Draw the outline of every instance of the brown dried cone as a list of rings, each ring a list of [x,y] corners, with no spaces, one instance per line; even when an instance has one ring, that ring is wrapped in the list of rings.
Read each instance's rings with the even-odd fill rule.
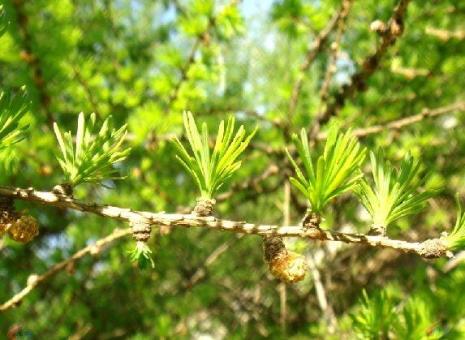
[[[39,234],[39,230],[37,220],[33,217],[29,215],[21,215],[16,221],[12,223],[8,231],[9,237],[18,242],[25,243],[29,242]]]
[[[208,216],[212,215],[214,207],[215,203],[216,205],[216,201],[215,199],[211,199],[199,198],[193,211],[196,215],[205,217]]]
[[[305,257],[292,251],[288,251],[285,246],[282,238],[278,236],[264,236],[264,253],[265,261],[268,263],[271,274],[281,280],[288,283],[294,283],[303,280],[308,270],[308,267],[305,260]]]

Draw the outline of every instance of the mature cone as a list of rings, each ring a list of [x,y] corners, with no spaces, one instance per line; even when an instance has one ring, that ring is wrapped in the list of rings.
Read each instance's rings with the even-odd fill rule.
[[[13,222],[8,230],[9,236],[14,240],[18,242],[25,243],[29,242],[39,234],[38,224],[36,219],[29,215],[21,215],[17,220]]]
[[[304,256],[286,249],[282,238],[277,236],[264,237],[264,253],[265,259],[269,266],[271,274],[279,279],[288,283],[294,283],[303,280],[308,269]]]

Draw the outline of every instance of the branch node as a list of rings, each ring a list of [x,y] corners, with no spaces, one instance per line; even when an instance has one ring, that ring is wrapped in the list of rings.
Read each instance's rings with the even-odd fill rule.
[[[313,212],[309,209],[307,209],[306,213],[303,218],[301,222],[301,225],[305,228],[315,228],[320,229],[321,217],[318,213]]]
[[[53,193],[60,196],[73,197],[73,187],[71,184],[67,183],[62,183],[64,184],[59,184],[54,186],[52,190]]]
[[[139,242],[143,242],[145,243],[150,239],[151,233],[151,224],[146,221],[139,220],[137,221],[133,221],[130,223],[132,230],[132,234],[135,240]]]
[[[197,201],[196,205],[193,211],[193,213],[197,215],[198,216],[204,217],[211,216],[213,212],[214,207],[216,203],[216,200],[214,199],[198,198]]]
[[[386,228],[384,225],[378,224],[373,224],[368,232],[368,235],[384,237],[386,237]]]
[[[383,21],[379,20],[374,20],[370,25],[370,30],[379,34],[384,34],[386,31],[387,30],[386,25]]]
[[[27,286],[35,286],[37,283],[39,279],[39,275],[36,274],[32,274],[28,276],[27,281]]]
[[[446,243],[442,240],[437,238],[435,239],[430,239],[425,241],[421,243],[421,246],[419,250],[418,249],[418,254],[423,257],[429,259],[433,259],[438,258],[449,255],[450,251],[448,249]]]

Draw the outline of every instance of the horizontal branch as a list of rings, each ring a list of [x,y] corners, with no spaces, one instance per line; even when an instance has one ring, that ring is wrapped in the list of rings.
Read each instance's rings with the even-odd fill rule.
[[[357,137],[364,137],[373,134],[379,133],[386,130],[399,130],[407,126],[412,125],[421,121],[427,118],[431,118],[450,113],[457,111],[465,111],[465,101],[458,101],[458,102],[448,105],[432,109],[424,108],[420,113],[413,115],[400,119],[391,121],[384,124],[379,124],[371,126],[364,128],[358,128],[353,130],[353,134]],[[323,140],[327,138],[326,133],[318,133],[318,140]]]
[[[72,209],[95,214],[108,218],[126,221],[132,224],[137,223],[145,223],[155,226],[178,227],[188,228],[193,227],[201,227],[213,230],[227,231],[242,234],[251,234],[265,236],[297,237],[323,241],[335,241],[360,244],[383,248],[392,248],[407,253],[413,253],[425,258],[437,258],[451,255],[444,241],[439,238],[431,239],[421,242],[413,242],[391,239],[386,237],[352,233],[345,233],[315,228],[307,228],[303,226],[285,226],[249,223],[244,221],[235,221],[217,218],[213,216],[203,217],[192,214],[177,214],[173,213],[137,211],[131,209],[93,203],[85,203],[69,197],[49,192],[37,191],[32,188],[27,189],[0,187],[0,195],[22,200],[35,202],[64,209]]]
[[[465,38],[465,30],[449,31],[444,29],[429,27],[428,26],[425,30],[426,34],[437,38],[443,41],[448,41],[452,39],[460,40],[464,40]]]
[[[24,288],[7,301],[0,305],[0,311],[4,311],[14,307],[35,288],[40,284],[67,267],[69,265],[85,256],[86,254],[96,255],[103,251],[108,244],[131,233],[131,228],[124,229],[116,229],[109,235],[85,247],[78,251],[70,257],[54,265],[43,274],[39,275],[35,274],[30,275]]]

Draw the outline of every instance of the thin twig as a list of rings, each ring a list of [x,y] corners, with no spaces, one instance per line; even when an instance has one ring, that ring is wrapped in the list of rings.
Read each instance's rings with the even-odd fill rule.
[[[72,68],[75,77],[81,85],[92,107],[93,112],[100,118],[101,117],[99,113],[98,106],[98,104],[94,96],[93,92],[88,83],[82,76],[79,70],[73,65]]]
[[[446,42],[452,39],[460,40],[464,40],[465,38],[465,30],[449,31],[444,29],[429,27],[428,26],[425,30],[426,34],[437,38],[442,41]]]
[[[381,35],[381,40],[375,52],[369,56],[363,61],[359,71],[352,76],[350,84],[343,86],[338,93],[334,96],[333,100],[322,114],[316,119],[318,125],[322,125],[328,121],[345,103],[347,99],[352,97],[355,93],[365,91],[367,79],[379,68],[382,58],[387,52],[389,48],[394,45],[397,40],[402,34],[404,30],[404,18],[406,14],[408,4],[412,0],[399,0],[399,1],[395,8],[391,17],[383,30],[378,33]]]
[[[190,278],[185,285],[185,288],[191,288],[207,275],[207,268],[209,267],[224,253],[238,240],[244,235],[238,235],[238,237],[227,241],[223,243],[217,248],[206,258],[201,267],[198,268],[195,272]]]
[[[0,305],[0,311],[4,311],[15,306],[36,287],[51,277],[67,267],[69,264],[73,263],[88,254],[96,255],[103,251],[106,245],[114,241],[127,235],[131,234],[131,227],[126,229],[116,229],[109,235],[99,240],[94,243],[83,248],[70,257],[54,265],[44,273],[40,275],[33,274],[29,276],[25,287],[6,302]]]
[[[216,25],[216,19],[214,16],[210,16],[206,27],[204,31],[198,35],[194,43],[188,56],[187,60],[180,70],[181,77],[175,85],[168,99],[167,108],[168,106],[168,110],[176,100],[178,98],[180,90],[184,82],[188,80],[188,74],[191,67],[194,63],[196,54],[202,44],[208,42],[210,38],[210,32]],[[233,0],[228,4],[235,5],[237,1]],[[178,8],[181,9],[180,5]]]
[[[337,322],[334,312],[331,306],[329,305],[326,292],[323,284],[321,280],[321,275],[317,267],[315,261],[314,256],[311,252],[308,257],[308,262],[310,270],[312,274],[313,279],[317,298],[319,305],[324,315],[324,318],[328,325],[328,329],[330,333],[334,332]]]
[[[329,58],[328,64],[323,82],[320,91],[320,103],[324,103],[327,101],[331,82],[336,71],[337,70],[336,65],[342,39],[345,31],[347,18],[352,4],[352,0],[343,0],[340,15],[338,22],[337,27],[335,38],[331,46],[331,54]]]
[[[438,258],[452,255],[443,239],[439,238],[429,239],[422,242],[411,242],[379,236],[351,233],[346,233],[316,228],[307,228],[303,226],[285,226],[249,223],[244,221],[235,221],[217,218],[213,216],[203,217],[193,214],[177,214],[173,213],[137,211],[131,209],[93,203],[84,203],[73,198],[49,192],[38,191],[32,188],[27,189],[0,187],[0,195],[22,200],[35,202],[64,209],[71,209],[94,214],[113,219],[125,221],[131,223],[143,222],[156,226],[179,227],[185,228],[198,227],[221,231],[227,231],[242,234],[251,234],[265,236],[298,237],[323,241],[336,241],[348,243],[354,243],[381,248],[391,248],[407,253],[413,253],[425,258]]]
[[[365,128],[361,128],[353,130],[353,134],[358,137],[364,137],[368,135],[375,134],[387,130],[399,130],[407,126],[420,122],[425,119],[434,117],[454,112],[455,111],[465,111],[465,101],[461,101],[452,104],[434,109],[425,108],[418,114],[407,117],[389,122],[385,124],[375,125]]]
[[[289,101],[288,111],[289,123],[292,119],[292,117],[295,112],[301,92],[305,73],[310,67],[314,61],[325,45],[331,32],[334,30],[340,17],[340,11],[336,12],[326,26],[318,35],[315,39],[310,45],[307,51],[306,56],[304,60],[299,69],[299,73],[295,82],[293,86],[291,97]]]
[[[465,111],[465,101],[457,101],[457,102],[447,105],[435,108],[423,108],[420,113],[387,122],[382,124],[378,124],[362,128],[357,128],[352,131],[353,135],[360,138],[390,130],[400,130],[406,127],[420,122],[428,118],[432,118],[456,112],[461,112]],[[327,136],[326,132],[318,132],[315,138],[317,141],[326,140]],[[270,147],[267,152],[276,154],[283,153],[283,148],[278,149]],[[292,145],[288,147],[290,153],[294,150]]]

